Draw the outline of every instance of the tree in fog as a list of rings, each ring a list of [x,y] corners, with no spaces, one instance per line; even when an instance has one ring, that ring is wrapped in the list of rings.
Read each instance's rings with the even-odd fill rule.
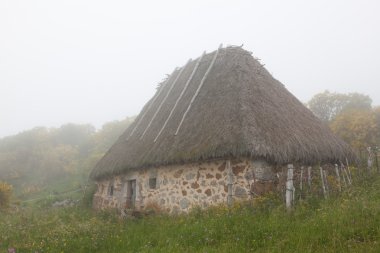
[[[327,123],[332,121],[336,116],[345,111],[354,110],[371,110],[372,99],[368,96],[363,94],[357,93],[351,93],[345,94],[337,93],[333,93],[326,90],[326,91],[315,95],[307,104],[308,108],[319,118],[323,121]]]

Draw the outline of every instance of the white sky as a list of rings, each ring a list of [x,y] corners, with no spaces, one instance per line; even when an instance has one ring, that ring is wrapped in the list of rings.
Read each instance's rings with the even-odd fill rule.
[[[315,94],[326,89],[339,92],[360,92],[371,96],[375,105],[380,105],[380,1],[375,0],[261,1],[218,1],[208,0],[176,1],[162,0],[158,1],[74,0],[0,0],[0,137],[13,134],[37,126],[58,126],[65,123],[91,123],[98,127],[105,122],[138,114],[142,107],[153,94],[157,83],[177,66],[181,66],[190,58],[197,58],[204,50],[211,51],[217,48],[220,43],[241,45],[262,60],[268,70],[302,101],[307,101]]]

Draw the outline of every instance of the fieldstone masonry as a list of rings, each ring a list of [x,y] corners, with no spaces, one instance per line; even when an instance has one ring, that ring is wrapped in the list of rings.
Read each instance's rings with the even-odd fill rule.
[[[235,201],[249,199],[257,195],[276,190],[279,182],[279,173],[281,173],[264,161],[252,161],[248,159],[239,159],[230,161],[222,160],[188,164],[158,167],[135,171],[131,171],[113,178],[97,182],[97,190],[94,196],[93,204],[95,209],[116,208],[126,208],[128,196],[128,180],[136,180],[136,192],[134,209],[141,210],[154,206],[158,206],[160,210],[172,213],[187,212],[193,207],[197,206],[203,208],[213,205],[224,203],[227,204],[228,194],[228,177],[232,177],[232,200]],[[155,178],[156,185],[152,188],[148,181]],[[113,188],[111,196],[111,187]]]

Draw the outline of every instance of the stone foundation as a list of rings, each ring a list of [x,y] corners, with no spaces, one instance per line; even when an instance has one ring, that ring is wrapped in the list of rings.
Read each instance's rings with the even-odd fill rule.
[[[271,191],[275,191],[279,189],[280,177],[283,173],[267,163],[263,161],[252,161],[248,159],[243,159],[239,160],[222,160],[199,163],[158,167],[135,171],[131,171],[113,178],[97,182],[97,190],[94,196],[93,204],[95,209],[116,208],[130,208],[141,210],[152,208],[171,213],[188,212],[191,208],[196,207],[206,208],[211,205],[225,204],[229,201],[233,201],[246,200],[258,195]],[[134,205],[133,207],[130,200],[131,192],[130,180],[136,180],[135,197]]]

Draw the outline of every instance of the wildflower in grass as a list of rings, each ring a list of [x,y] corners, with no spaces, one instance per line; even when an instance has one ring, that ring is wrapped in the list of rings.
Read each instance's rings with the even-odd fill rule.
[[[8,248],[8,253],[16,253],[16,249],[12,247],[13,248]]]

